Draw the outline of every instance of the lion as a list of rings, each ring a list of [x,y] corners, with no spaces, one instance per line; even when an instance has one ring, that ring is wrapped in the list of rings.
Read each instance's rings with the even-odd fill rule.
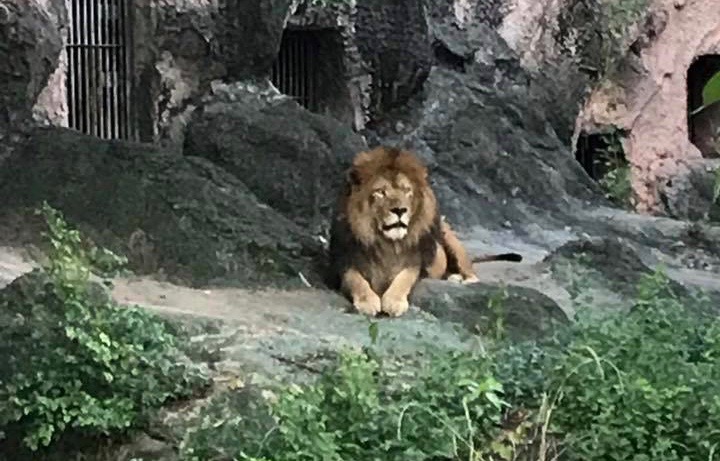
[[[405,149],[382,147],[357,153],[347,173],[344,187],[339,197],[335,214],[330,231],[329,256],[330,284],[346,296],[358,312],[372,316],[382,313],[395,317],[402,315],[409,309],[408,297],[418,281],[423,278],[445,279],[454,277],[465,284],[479,281],[472,267],[473,262],[499,260],[520,261],[522,257],[513,253],[470,258],[450,225],[439,215],[437,200],[429,184],[427,169],[417,157]]]

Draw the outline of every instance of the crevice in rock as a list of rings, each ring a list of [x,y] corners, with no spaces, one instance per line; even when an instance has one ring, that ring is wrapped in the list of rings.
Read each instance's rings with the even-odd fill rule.
[[[444,67],[464,74],[469,60],[468,58],[459,55],[453,52],[440,41],[436,40],[433,44],[433,53],[437,64]]]

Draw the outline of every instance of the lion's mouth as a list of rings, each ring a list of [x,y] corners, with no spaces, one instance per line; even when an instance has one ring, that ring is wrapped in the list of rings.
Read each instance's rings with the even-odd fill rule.
[[[384,225],[382,227],[383,231],[388,231],[394,229],[407,229],[407,224],[404,223],[400,221],[397,222],[392,224]]]

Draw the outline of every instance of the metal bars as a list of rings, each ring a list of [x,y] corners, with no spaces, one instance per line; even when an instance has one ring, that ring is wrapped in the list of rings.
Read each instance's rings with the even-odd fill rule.
[[[271,78],[274,85],[283,93],[296,99],[299,104],[312,111],[318,111],[318,77],[319,39],[313,31],[293,30],[285,30],[277,58],[273,66]]]
[[[130,27],[129,15],[130,9],[129,0],[70,0],[70,26],[67,46],[68,68],[67,89],[70,127],[89,134],[108,139],[130,139],[132,134],[130,115],[130,62],[129,47]]]

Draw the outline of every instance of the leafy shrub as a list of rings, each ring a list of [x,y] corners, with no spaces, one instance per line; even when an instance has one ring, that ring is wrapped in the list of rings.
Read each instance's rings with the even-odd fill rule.
[[[158,318],[140,309],[120,306],[113,302],[104,288],[90,281],[92,275],[107,275],[117,270],[126,261],[110,252],[85,244],[77,231],[69,228],[61,214],[45,204],[41,210],[49,227],[46,236],[50,245],[48,258],[41,269],[14,282],[0,297],[0,355],[3,359],[3,373],[0,377],[0,429],[8,428],[22,436],[24,444],[32,450],[49,444],[67,431],[93,435],[125,430],[140,423],[147,410],[158,407],[171,398],[188,394],[206,379],[200,370],[182,363],[184,356],[177,346],[176,339]]]
[[[667,278],[660,272],[643,278],[631,311],[602,320],[581,320],[540,343],[500,344],[485,353],[436,350],[423,357],[396,359],[377,356],[377,351],[347,352],[314,383],[279,387],[272,398],[257,398],[253,411],[228,405],[233,392],[218,399],[199,419],[203,422],[187,432],[181,451],[185,460],[232,459],[261,461],[340,460],[539,460],[543,459],[664,461],[712,459],[720,443],[720,321],[691,312],[671,290]]]

